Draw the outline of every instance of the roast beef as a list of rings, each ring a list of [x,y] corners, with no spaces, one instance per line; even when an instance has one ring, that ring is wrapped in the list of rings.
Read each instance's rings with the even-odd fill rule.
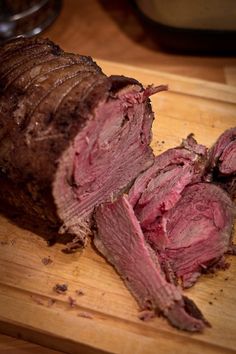
[[[210,150],[209,162],[208,167],[209,171],[208,178],[216,183],[218,183],[231,194],[232,198],[236,198],[236,126],[226,131],[221,135],[213,146]]]
[[[143,172],[135,181],[129,193],[129,200],[133,207],[142,227],[145,237],[155,250],[164,249],[168,240],[161,225],[162,216],[175,205],[180,198],[185,187],[189,184],[195,183],[200,181],[205,172],[205,168],[207,161],[207,148],[197,143],[191,134],[185,139],[180,147],[169,149],[160,155],[155,157],[155,161],[152,167]]]
[[[159,227],[165,235],[167,240],[165,248],[159,252],[159,258],[161,263],[170,265],[171,269],[177,277],[181,278],[183,287],[189,287],[193,285],[199,275],[203,272],[210,266],[214,266],[218,263],[221,267],[224,266],[223,257],[231,246],[231,239],[233,222],[235,214],[233,203],[228,194],[222,189],[215,185],[207,183],[197,183],[184,189],[182,196],[175,206],[164,215],[159,221]],[[170,271],[165,268],[166,272]]]
[[[232,249],[232,242],[231,238],[234,215],[234,207],[229,195],[220,188],[212,184],[200,183],[208,173],[209,163],[207,148],[198,144],[191,134],[184,140],[181,146],[168,150],[156,157],[153,166],[141,174],[135,181],[129,193],[129,199],[134,208],[135,213],[140,223],[145,239],[156,252],[161,266],[168,279],[180,278],[184,287],[189,287],[193,285],[200,274],[210,267],[220,265],[224,267],[223,257],[226,252]]]
[[[127,196],[123,195],[112,203],[107,203],[97,207],[95,215],[97,230],[95,233],[94,242],[99,251],[113,264],[125,283],[140,305],[141,309],[147,309],[162,312],[174,326],[190,331],[201,331],[207,323],[198,311],[187,312],[189,300],[182,296],[181,289],[166,281],[165,277],[162,273],[157,257],[151,251],[145,242],[141,228],[131,205],[128,200]],[[199,314],[195,317],[196,312]]]
[[[151,138],[151,130],[153,115],[148,97],[152,94],[165,89],[165,86],[143,88],[141,84],[133,79],[120,76],[107,77],[90,57],[66,53],[49,40],[37,39],[18,39],[2,46],[0,52],[0,128],[0,168],[1,200],[6,204],[22,209],[27,213],[37,216],[60,228],[61,233],[68,232],[81,237],[81,243],[89,229],[90,217],[94,207],[112,195],[116,196],[141,172],[153,163],[153,153],[149,145]]]
[[[202,269],[219,261],[232,244],[231,235],[234,213],[231,198],[219,187],[201,180],[222,183],[221,178],[227,176],[227,183],[235,186],[235,140],[235,129],[225,133],[211,150],[209,161],[207,148],[197,143],[191,134],[180,147],[172,149],[155,158],[150,146],[152,121],[154,117],[149,100],[150,95],[166,89],[164,85],[144,88],[136,79],[119,76],[107,77],[90,57],[66,53],[49,40],[19,38],[0,47],[0,171],[1,207],[6,205],[38,218],[45,223],[59,229],[60,233],[70,233],[75,240],[70,249],[77,248],[77,243],[84,244],[88,233],[94,228],[94,241],[97,248],[115,267],[142,308],[162,313],[176,327],[191,331],[201,331],[207,323],[194,303],[183,295],[176,278],[181,278],[184,286],[192,285]]]
[[[191,134],[185,139],[180,147],[170,149],[155,158],[154,164],[140,175],[135,181],[127,196],[122,197],[112,203],[107,203],[97,208],[95,216],[97,229],[94,242],[99,251],[113,264],[140,305],[142,309],[160,310],[174,326],[191,331],[201,330],[206,322],[200,314],[198,310],[186,313],[189,304],[190,300],[183,296],[178,286],[178,280],[181,279],[181,285],[186,288],[193,285],[201,273],[206,271],[209,267],[225,267],[224,254],[232,248],[232,229],[235,212],[233,203],[229,195],[218,186],[208,183],[203,183],[209,165],[207,148],[198,144]],[[197,312],[197,324],[194,316]]]

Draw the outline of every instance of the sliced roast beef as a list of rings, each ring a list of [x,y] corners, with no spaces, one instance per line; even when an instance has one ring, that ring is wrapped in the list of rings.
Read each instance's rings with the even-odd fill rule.
[[[221,135],[213,146],[210,150],[209,163],[208,167],[209,169],[211,180],[219,184],[230,193],[234,199],[236,196],[236,126],[226,131]],[[209,179],[209,173],[208,176]]]
[[[166,247],[159,254],[159,260],[165,264],[167,262],[176,275],[182,279],[184,287],[192,286],[198,276],[210,266],[214,265],[220,261],[223,265],[222,258],[231,245],[232,229],[235,212],[233,203],[228,194],[219,187],[215,185],[207,183],[198,183],[191,186],[187,186],[184,191],[181,198],[174,207],[165,214],[160,221],[160,227],[168,240]]]
[[[176,327],[190,331],[201,331],[207,323],[194,303],[183,295],[177,284],[176,276],[182,278],[184,287],[192,285],[201,271],[211,264],[219,262],[226,251],[232,249],[231,230],[234,216],[233,205],[228,195],[218,187],[207,183],[199,183],[203,177],[225,185],[229,191],[235,191],[235,129],[231,130],[222,135],[210,152],[210,162],[207,164],[208,152],[205,146],[199,145],[190,134],[180,147],[172,149],[155,158],[150,145],[153,116],[149,96],[167,88],[162,85],[157,87],[149,86],[145,89],[134,79],[121,76],[106,76],[91,58],[65,52],[49,40],[19,38],[0,47],[0,163],[1,207],[14,207],[42,221],[63,233],[67,232],[72,235],[72,241],[66,249],[72,251],[85,242],[87,234],[91,232],[94,207],[96,229],[94,241],[98,249],[115,267],[142,308],[162,313]]]
[[[38,39],[18,39],[0,48],[0,84],[1,90],[0,105],[1,109],[0,120],[1,131],[0,136],[0,166],[1,200],[6,204],[17,207],[34,216],[38,216],[56,226],[61,227],[60,232],[69,232],[78,236],[89,231],[88,225],[94,206],[124,190],[137,175],[153,163],[153,152],[149,146],[151,138],[151,129],[153,114],[148,96],[166,88],[165,86],[144,88],[136,80],[119,76],[107,77],[91,58],[65,52],[48,40]]]
[[[216,167],[218,165],[219,172],[226,175],[227,174],[235,173],[236,169],[236,127],[230,129],[225,131],[217,140],[216,142],[210,150],[209,162],[212,168]]]
[[[191,134],[183,142],[182,146],[168,150],[155,158],[153,166],[140,175],[136,180],[129,193],[129,200],[134,207],[135,213],[139,220],[146,238],[155,249],[160,249],[166,246],[168,240],[165,236],[160,223],[162,216],[175,205],[180,198],[185,187],[190,184],[200,181],[204,173],[207,160],[207,149],[203,146],[198,144]]]
[[[206,147],[198,144],[191,134],[183,142],[182,147],[168,150],[155,158],[153,166],[141,174],[136,180],[129,194],[129,199],[134,207],[135,214],[140,222],[145,239],[152,247],[156,251],[160,264],[168,279],[181,278],[184,287],[188,287],[194,284],[198,276],[210,266],[217,263],[223,265],[223,254],[233,249],[231,238],[234,213],[234,207],[230,197],[217,186],[199,183],[205,176],[208,164],[208,153]],[[223,225],[218,225],[220,219]]]
[[[98,249],[115,267],[129,289],[136,299],[142,309],[147,309],[162,312],[175,327],[190,331],[200,331],[205,327],[206,322],[197,310],[191,311],[195,306],[187,306],[190,301],[183,296],[180,289],[174,285],[167,282],[162,272],[157,258],[151,252],[145,241],[140,225],[128,200],[126,195],[120,197],[112,203],[107,203],[100,206],[96,209],[95,216],[97,231],[96,229],[94,240],[95,245]],[[196,313],[198,314],[195,318]]]

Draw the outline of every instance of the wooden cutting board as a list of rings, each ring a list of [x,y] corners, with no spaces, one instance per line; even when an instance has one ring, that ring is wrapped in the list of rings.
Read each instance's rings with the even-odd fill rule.
[[[234,353],[236,348],[236,258],[228,257],[231,267],[225,271],[220,271],[215,275],[204,275],[193,288],[185,292],[196,302],[212,325],[202,334],[190,334],[172,328],[164,318],[157,318],[148,322],[143,322],[138,319],[138,306],[113,268],[89,245],[83,252],[67,255],[61,252],[61,244],[49,248],[41,237],[16,225],[11,221],[0,215],[0,331],[70,353],[83,353],[106,352],[130,354],[161,353]],[[157,153],[179,144],[182,138],[193,132],[198,141],[210,146],[225,129],[236,125],[236,88],[194,79],[189,79],[165,73],[149,71],[102,61],[98,61],[106,74],[121,74],[137,78],[144,84],[169,84],[169,92],[163,92],[151,98],[156,118],[153,128],[153,149]],[[68,290],[66,295],[56,294],[52,289],[56,283],[68,283]],[[41,259],[50,257],[52,262],[45,266]],[[77,301],[72,308],[69,303],[69,296]],[[83,290],[84,295],[77,295],[76,290]]]

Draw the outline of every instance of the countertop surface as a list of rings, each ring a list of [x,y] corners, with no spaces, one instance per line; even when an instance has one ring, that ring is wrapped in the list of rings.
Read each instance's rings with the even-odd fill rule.
[[[236,85],[236,57],[219,56],[187,55],[176,53],[164,52],[158,43],[158,39],[155,33],[151,33],[140,20],[133,9],[132,5],[128,1],[122,0],[116,1],[102,0],[66,0],[63,4],[62,10],[59,16],[52,26],[44,32],[42,36],[50,38],[62,47],[65,51],[77,52],[81,54],[89,55],[95,58],[123,63],[160,71],[164,71],[180,75],[208,80],[231,85]],[[0,353],[15,354],[19,353],[24,354],[55,354],[59,352],[17,339],[9,337],[4,335],[0,335]]]

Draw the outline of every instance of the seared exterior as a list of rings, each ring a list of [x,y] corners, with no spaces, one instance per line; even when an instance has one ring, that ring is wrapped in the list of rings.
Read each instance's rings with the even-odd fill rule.
[[[1,89],[0,104],[0,164],[1,178],[0,182],[4,187],[1,197],[7,203],[24,209],[28,213],[33,213],[54,223],[62,223],[58,218],[52,192],[52,184],[60,156],[83,125],[87,117],[86,109],[96,104],[101,91],[101,97],[108,88],[105,75],[101,73],[101,69],[88,57],[65,53],[57,46],[48,40],[34,39],[29,40],[21,39],[4,46],[0,51],[0,85]],[[99,89],[99,94],[91,95],[81,102],[80,100],[86,89],[96,87],[103,84],[103,89]]]
[[[136,80],[119,76],[107,77],[90,57],[66,53],[49,40],[39,39],[21,39],[12,41],[0,48],[0,166],[1,202],[17,208],[42,219],[57,227],[63,225],[61,232],[69,231],[76,234],[74,217],[78,218],[91,214],[94,204],[121,190],[144,169],[152,164],[153,154],[149,145],[151,137],[151,128],[153,117],[149,100],[142,87]],[[120,184],[116,179],[114,187],[108,180],[107,193],[97,198],[81,185],[91,184],[90,175],[95,172],[83,165],[83,156],[98,171],[103,154],[108,161],[108,155],[114,159],[121,153],[119,144],[111,143],[112,152],[103,152],[100,145],[109,145],[111,141],[105,141],[108,134],[117,134],[128,143],[126,125],[135,132],[131,144],[136,140],[138,144],[132,148],[126,147],[126,154],[122,151],[123,166],[117,165],[123,175]],[[104,174],[115,174],[115,169],[109,170],[111,166],[103,164]],[[115,111],[108,127],[104,117],[108,120],[114,104]],[[85,205],[76,210],[79,198],[85,200]],[[78,154],[80,157],[75,169],[74,166]],[[134,161],[129,169],[129,157]],[[91,151],[96,152],[96,157],[91,157]],[[91,144],[96,145],[99,139],[99,147],[94,148]],[[76,174],[80,180],[76,182]],[[86,134],[79,135],[84,130]]]

